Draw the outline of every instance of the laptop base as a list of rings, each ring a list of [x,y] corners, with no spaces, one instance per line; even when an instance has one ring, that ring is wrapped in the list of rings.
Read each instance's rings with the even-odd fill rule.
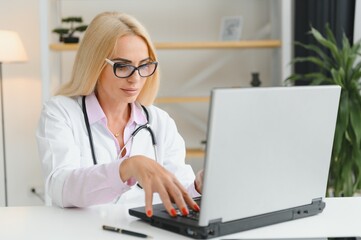
[[[320,199],[314,199],[311,204],[264,214],[227,222],[216,221],[211,223],[207,226],[199,226],[197,221],[178,216],[177,218],[170,217],[168,213],[164,211],[164,207],[163,204],[157,204],[153,206],[154,215],[150,218],[147,217],[143,206],[141,207],[129,209],[129,214],[148,222],[153,226],[177,233],[189,237],[197,239],[205,239],[212,238],[243,231],[278,223],[315,215],[322,212],[325,207],[325,203]],[[172,221],[166,221],[166,219],[172,219]]]

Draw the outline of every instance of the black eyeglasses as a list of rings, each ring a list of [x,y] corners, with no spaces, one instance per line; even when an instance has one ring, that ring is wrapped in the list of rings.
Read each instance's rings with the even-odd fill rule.
[[[154,74],[158,64],[158,62],[149,62],[136,67],[132,65],[120,63],[118,62],[114,62],[106,58],[105,61],[113,67],[113,71],[115,76],[119,78],[127,78],[129,77],[137,70],[140,76],[143,77],[148,77]]]

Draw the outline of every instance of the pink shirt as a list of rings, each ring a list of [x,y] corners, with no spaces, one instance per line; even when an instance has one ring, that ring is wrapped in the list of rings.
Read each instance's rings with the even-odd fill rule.
[[[104,127],[104,128],[108,129],[109,133],[113,136],[114,142],[116,144],[118,155],[121,151],[118,140],[114,136],[108,128],[107,125],[107,120],[106,116],[101,107],[94,93],[86,97],[86,103],[89,121],[90,126],[91,125],[97,122],[101,123]],[[131,113],[130,118],[124,130],[123,142],[126,143],[135,129],[137,125],[143,125],[147,123],[147,120],[142,111],[142,109],[137,107],[135,103],[131,103]],[[129,141],[126,147],[126,155],[120,159],[125,159],[129,157],[130,149],[131,149],[132,141]]]
[[[93,93],[86,97],[86,101],[89,123],[91,125],[98,122],[102,125],[108,130],[110,135],[112,136],[117,150],[117,154],[119,155],[121,149],[118,141],[111,131],[108,128],[107,119],[105,114],[99,103],[97,98],[94,93]],[[120,158],[121,162],[125,159],[129,158],[130,152],[132,145],[132,141],[128,141],[137,126],[146,124],[148,120],[147,120],[145,115],[143,114],[142,109],[136,106],[135,103],[131,103],[131,113],[130,118],[124,130],[123,142],[128,144],[125,145],[126,153],[123,157]],[[134,185],[137,181],[134,179],[129,179],[127,183],[130,186]],[[115,179],[110,179],[110,181],[119,181],[119,178]],[[112,176],[115,177],[114,173]]]

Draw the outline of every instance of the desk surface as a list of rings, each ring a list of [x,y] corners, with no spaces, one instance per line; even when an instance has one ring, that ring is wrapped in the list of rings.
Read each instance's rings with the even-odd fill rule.
[[[0,208],[0,239],[65,239],[69,240],[74,239],[85,239],[89,240],[94,239],[141,239],[134,237],[102,230],[101,226],[104,224],[123,228],[147,234],[151,236],[155,239],[190,239],[180,235],[156,228],[133,217],[129,216],[127,207],[120,205],[102,205],[94,207],[82,209],[62,209],[54,207],[6,207]],[[354,236],[361,236],[361,197],[355,197],[353,198],[325,198],[326,207],[322,213],[314,216],[242,232],[236,234],[228,235],[227,238],[258,238],[277,237],[281,238],[290,237],[297,237]]]

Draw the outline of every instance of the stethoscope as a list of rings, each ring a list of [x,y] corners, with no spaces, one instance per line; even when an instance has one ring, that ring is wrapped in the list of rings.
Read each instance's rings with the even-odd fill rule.
[[[133,132],[129,138],[125,143],[123,147],[120,151],[116,159],[120,159],[120,157],[123,151],[127,145],[141,130],[146,129],[149,133],[151,137],[153,147],[154,151],[155,159],[157,161],[156,141],[154,133],[151,128],[150,125],[150,116],[147,109],[142,104],[141,106],[146,115],[147,121],[147,123],[136,128]],[[87,113],[85,101],[85,96],[83,96],[82,99],[82,109],[86,126],[88,134],[89,141],[94,165],[96,165],[97,161],[94,149],[93,139],[91,130]]]

